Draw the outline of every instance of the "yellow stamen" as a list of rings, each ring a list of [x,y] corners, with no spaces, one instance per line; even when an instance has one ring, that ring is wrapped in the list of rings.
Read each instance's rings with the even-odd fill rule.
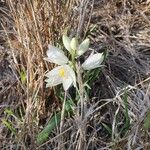
[[[65,77],[65,72],[64,68],[61,68],[59,71],[59,76],[61,77]]]

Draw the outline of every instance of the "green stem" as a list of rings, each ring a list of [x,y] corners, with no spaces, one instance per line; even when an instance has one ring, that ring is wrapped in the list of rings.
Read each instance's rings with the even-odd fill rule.
[[[73,50],[72,49],[71,58],[73,66],[73,67],[76,71],[75,63],[76,64],[75,58],[76,54],[77,53]]]

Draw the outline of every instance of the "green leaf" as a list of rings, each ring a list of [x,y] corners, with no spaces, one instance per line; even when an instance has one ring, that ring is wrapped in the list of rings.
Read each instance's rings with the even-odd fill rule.
[[[144,120],[144,125],[143,126],[144,130],[149,130],[150,128],[150,110],[148,110],[147,114]]]
[[[11,132],[15,134],[16,132],[15,127],[14,129],[12,125],[11,122],[8,121],[4,119],[3,118],[2,122]]]
[[[112,134],[112,130],[109,126],[104,123],[102,123],[102,124],[106,130],[107,130],[110,135]]]
[[[23,69],[20,73],[20,74],[21,81],[24,85],[26,81],[26,73]]]
[[[45,142],[48,138],[53,129],[60,123],[61,119],[61,112],[59,112],[53,116],[50,120],[45,128],[38,134],[37,139],[37,144],[40,145]]]
[[[19,120],[12,110],[11,109],[7,109],[7,107],[4,112],[7,116],[7,117],[11,116],[15,118],[13,119]]]
[[[65,104],[65,111],[68,113],[72,114],[73,113],[73,109],[71,108],[75,105],[74,104],[72,100],[67,100]]]
[[[10,109],[5,109],[4,113],[10,115],[11,116],[12,115],[13,117],[14,114],[12,110]]]
[[[91,86],[94,81],[99,75],[99,74],[101,71],[101,69],[96,69],[98,68],[91,70],[87,72],[86,79],[87,84]]]
[[[120,133],[121,135],[125,135],[129,129],[130,127],[130,119],[128,111],[128,97],[127,90],[126,88],[124,94],[123,98],[124,102],[124,108],[125,106],[124,110],[125,108],[124,112],[125,118],[125,123],[123,127],[121,129]]]

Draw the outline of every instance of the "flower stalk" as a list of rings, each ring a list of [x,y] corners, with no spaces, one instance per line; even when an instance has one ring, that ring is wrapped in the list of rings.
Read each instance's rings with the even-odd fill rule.
[[[84,73],[86,74],[90,70],[101,67],[101,63],[103,62],[104,58],[104,57],[103,53],[97,53],[93,54],[93,53],[82,63],[80,63],[80,56],[84,55],[85,52],[89,50],[89,39],[85,39],[84,41],[79,44],[77,38],[75,37],[71,39],[65,34],[62,38],[63,43],[64,47],[70,55],[71,56],[71,60],[66,56],[65,55],[64,51],[54,46],[50,45],[48,45],[47,56],[45,60],[55,64],[58,65],[50,71],[45,74],[46,78],[45,83],[46,81],[46,87],[51,87],[56,86],[60,84],[62,84],[65,92],[65,96],[59,98],[63,98],[63,107],[61,113],[59,112],[53,117],[51,118],[50,122],[45,128],[39,135],[37,139],[37,143],[41,144],[42,143],[49,137],[49,135],[53,128],[60,124],[60,133],[64,132],[63,131],[63,127],[64,119],[68,113],[72,114],[73,112],[73,108],[72,108],[75,104],[79,105],[79,112],[81,117],[81,121],[86,121],[86,117],[85,113],[87,105],[88,97],[87,89],[88,85],[86,85],[87,81],[86,82],[84,77],[85,77]],[[67,97],[68,89],[72,86],[74,86],[76,91],[75,99],[73,103],[74,104],[71,104],[70,97]],[[81,148],[82,148],[85,143],[85,138],[84,140],[86,129],[82,124],[79,132],[80,136],[81,139],[79,144]],[[59,147],[61,144],[61,138],[60,140]],[[67,106],[69,106],[69,109],[67,109]],[[44,137],[43,139],[40,137]],[[84,130],[81,129],[83,128]]]
[[[83,82],[83,80],[81,72],[82,72],[81,69],[82,69],[80,63],[78,63],[77,65],[76,63],[77,75],[78,89],[80,99],[79,102],[81,106],[81,112],[80,110],[81,114],[81,120],[85,119],[84,118],[84,113],[85,107],[84,109],[85,99],[85,91],[86,93],[85,88]]]

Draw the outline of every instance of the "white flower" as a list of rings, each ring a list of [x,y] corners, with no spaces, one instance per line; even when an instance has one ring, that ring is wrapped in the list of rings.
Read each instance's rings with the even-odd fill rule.
[[[76,55],[79,56],[80,56],[86,52],[89,48],[90,41],[88,40],[90,39],[85,39],[79,46],[77,38],[75,37],[71,39],[67,36],[65,35],[64,34],[62,38],[63,42],[63,43],[65,47],[70,53],[71,55],[72,51],[72,50],[76,51]]]
[[[85,70],[89,70],[94,69],[100,67],[102,62],[103,62],[104,58],[104,57],[103,53],[96,53],[98,54],[93,54],[88,57],[82,65],[82,68]]]
[[[53,46],[49,45],[48,47],[47,54],[48,57],[44,59],[46,60],[56,64],[60,65],[48,72],[45,76],[49,78],[45,80],[47,82],[46,87],[50,87],[55,86],[62,83],[63,85],[64,90],[68,90],[69,87],[73,84],[75,87],[76,85],[76,78],[74,70],[68,65],[67,64],[69,63],[69,59],[64,55],[63,51]]]
[[[48,58],[43,58],[46,60],[50,62],[55,63],[59,65],[63,65],[67,63],[68,63],[69,60],[68,59],[64,54],[64,52],[56,47],[52,46],[53,45],[48,45],[48,47],[47,54]]]
[[[66,49],[71,53],[71,45],[70,47],[71,40],[68,36],[64,35],[63,34],[63,38],[62,36],[63,43]]]
[[[44,80],[47,82],[46,87],[50,87],[55,86],[62,83],[63,85],[63,87],[65,91],[69,89],[69,87],[73,84],[75,87],[76,85],[76,77],[74,72],[72,68],[68,65],[61,65],[63,66],[59,66],[53,69],[44,76],[48,77],[48,79]]]
[[[79,46],[77,51],[77,55],[80,56],[86,52],[89,48],[89,45],[90,43],[89,39],[85,39]]]
[[[75,51],[78,49],[78,41],[76,37],[72,38],[72,39],[70,43],[71,49]]]

